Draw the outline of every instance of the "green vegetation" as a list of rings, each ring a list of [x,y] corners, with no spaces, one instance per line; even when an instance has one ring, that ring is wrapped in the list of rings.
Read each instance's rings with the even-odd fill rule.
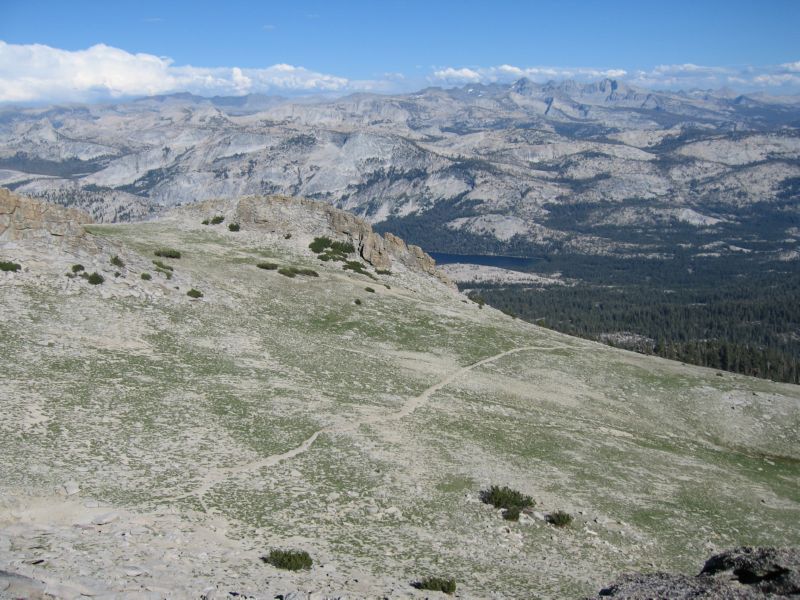
[[[172,272],[175,269],[171,266],[166,264],[161,261],[157,260],[153,260],[152,262],[154,266],[158,269]]]
[[[73,264],[71,268],[72,272],[76,274],[80,272],[85,270],[84,266],[81,264]]]
[[[308,570],[312,567],[313,562],[307,551],[273,549],[268,556],[261,557],[262,561],[277,568],[291,571]]]
[[[188,296],[195,299],[203,297],[203,293],[200,291],[196,289],[192,288],[187,292],[187,296]]]
[[[345,270],[350,270],[359,274],[364,275],[372,279],[376,279],[373,275],[366,270],[366,265],[358,261],[346,261],[342,268]]]
[[[571,524],[574,518],[568,513],[563,511],[557,511],[552,513],[547,516],[547,521],[557,527],[565,527]]]
[[[487,490],[481,491],[480,498],[484,503],[492,505],[496,508],[503,509],[503,518],[512,521],[517,521],[523,509],[534,506],[535,502],[531,497],[524,494],[507,486],[501,487],[494,485]]]
[[[278,269],[278,273],[288,277],[293,278],[298,275],[308,276],[313,277],[318,277],[319,275],[317,272],[311,269],[294,267],[283,267]]]
[[[102,284],[105,280],[103,276],[96,272],[94,272],[90,275],[88,275],[87,280],[89,284],[94,285],[98,285]]]
[[[151,280],[152,278],[152,277],[149,273],[145,272],[144,272],[142,273],[141,274],[141,279],[147,281]]]
[[[201,223],[204,225],[209,225],[210,223],[208,219],[204,219]]]
[[[125,264],[119,256],[115,255],[110,259],[110,264],[117,267],[121,268],[125,266]]]
[[[284,239],[286,239],[287,240],[292,238],[292,234],[291,233],[288,233],[284,234]]]
[[[225,220],[225,216],[218,215],[211,218],[210,223],[211,225],[215,225],[220,224]]]
[[[422,590],[439,591],[451,595],[455,593],[456,589],[456,583],[453,578],[431,577],[427,577],[411,585],[416,588]]]
[[[392,271],[388,269],[376,269],[376,273],[380,275],[391,275],[392,273]]]
[[[232,232],[236,232],[240,231],[240,224],[238,223],[230,223],[228,226],[228,230]]]
[[[256,265],[258,268],[266,270],[277,270],[279,267],[279,265],[275,263],[265,262],[261,262]]]
[[[323,261],[337,261],[342,262],[346,260],[347,255],[355,252],[355,248],[352,243],[346,242],[334,241],[326,236],[321,237],[316,237],[309,246],[311,250],[319,255],[318,258]]]
[[[177,259],[181,259],[181,252],[175,249],[169,248],[160,248],[155,251],[155,255],[159,257]]]
[[[21,265],[17,263],[5,261],[0,261],[0,271],[9,272],[15,272],[21,270]]]
[[[738,275],[717,262],[694,260],[675,265],[653,261],[647,264],[649,272],[636,261],[616,261],[603,257],[595,257],[593,271],[584,258],[584,267],[569,266],[561,260],[553,261],[556,266],[591,280],[574,286],[553,286],[533,291],[522,285],[484,285],[471,299],[483,298],[494,307],[561,332],[599,341],[638,352],[712,368],[791,383],[800,383],[800,338],[796,334],[800,324],[800,272],[786,272],[783,263]],[[604,272],[613,280],[600,279]]]
[[[370,293],[375,293],[375,289],[374,289],[370,287],[365,287],[364,290]]]
[[[362,303],[363,302],[359,299],[355,299],[354,302],[355,305],[361,305]]]

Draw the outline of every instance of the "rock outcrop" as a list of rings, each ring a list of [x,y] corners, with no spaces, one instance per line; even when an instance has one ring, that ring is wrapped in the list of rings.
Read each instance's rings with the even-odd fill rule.
[[[83,225],[93,221],[85,212],[74,209],[65,208],[49,203],[20,196],[0,187],[0,242],[9,242],[32,239],[68,242],[85,236]]]
[[[698,576],[663,573],[625,575],[610,586],[600,591],[595,600],[610,598],[629,600],[644,600],[654,598],[684,600],[700,598],[711,600],[780,598],[797,597],[800,593],[800,548],[763,548],[741,547],[711,556]]]
[[[344,237],[354,245],[362,258],[377,269],[390,269],[394,260],[413,269],[417,269],[435,277],[453,289],[455,285],[445,274],[436,269],[436,261],[419,246],[408,245],[400,238],[390,233],[382,236],[374,232],[369,223],[350,213],[327,204],[302,198],[278,195],[274,196],[249,196],[238,199],[232,217],[240,223],[265,227],[274,232],[288,232],[299,228],[321,233],[327,231]],[[217,202],[200,204],[201,210],[208,211],[211,207],[224,212],[224,206]],[[304,223],[299,223],[296,211],[298,207],[305,208]]]

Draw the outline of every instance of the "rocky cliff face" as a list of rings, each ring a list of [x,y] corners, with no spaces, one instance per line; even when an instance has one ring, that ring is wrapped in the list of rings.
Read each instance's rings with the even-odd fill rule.
[[[0,242],[11,242],[20,240],[37,239],[54,243],[71,242],[86,235],[82,225],[93,222],[88,214],[76,209],[67,209],[53,204],[19,196],[3,188],[0,188]]]

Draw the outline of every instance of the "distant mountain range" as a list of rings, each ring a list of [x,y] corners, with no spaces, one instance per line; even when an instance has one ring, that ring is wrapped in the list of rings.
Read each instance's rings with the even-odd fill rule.
[[[0,185],[30,195],[84,208],[101,221],[137,220],[171,206],[210,198],[269,193],[298,195],[324,201],[366,217],[381,231],[392,230],[429,250],[525,254],[571,252],[628,256],[669,256],[677,242],[699,253],[721,254],[753,250],[778,258],[795,258],[800,226],[800,99],[717,91],[667,92],[645,90],[607,79],[589,85],[570,81],[539,84],[523,78],[512,84],[472,85],[451,89],[430,88],[404,95],[357,94],[334,100],[299,100],[257,95],[207,98],[186,94],[151,97],[119,104],[0,109]]]

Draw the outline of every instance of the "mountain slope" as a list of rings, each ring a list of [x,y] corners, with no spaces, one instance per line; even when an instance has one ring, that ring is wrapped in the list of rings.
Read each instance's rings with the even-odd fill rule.
[[[470,86],[448,90],[429,88],[414,94],[388,96],[360,94],[336,100],[299,103],[277,98],[211,99],[182,95],[107,106],[6,110],[0,119],[0,184],[62,204],[80,206],[102,222],[138,219],[172,206],[209,198],[271,193],[301,195],[341,206],[432,250],[464,253],[491,252],[532,255],[544,252],[576,252],[630,256],[671,255],[675,234],[699,252],[702,245],[719,241],[766,240],[769,252],[776,255],[795,249],[786,230],[797,226],[797,181],[800,177],[799,103],[713,93],[668,93],[638,89],[610,79],[587,85],[570,82],[538,84],[522,79],[512,85]],[[787,223],[781,228],[773,222],[780,216]]]
[[[351,239],[331,228],[324,207],[307,202],[262,198],[189,206],[152,222],[85,226],[88,233],[64,239],[22,236],[0,242],[0,260],[20,263],[20,271],[0,274],[0,333],[4,355],[0,405],[0,568],[46,583],[55,591],[122,591],[180,597],[240,592],[267,599],[296,589],[352,597],[425,597],[408,584],[432,573],[455,577],[462,597],[575,597],[590,594],[625,570],[690,570],[715,547],[798,544],[800,396],[797,387],[734,376],[624,352],[535,327],[472,303],[414,264],[393,260],[390,273],[343,271],[341,262],[320,262],[307,246],[315,236]],[[509,523],[478,497],[491,484],[509,485],[535,497],[537,513]],[[258,560],[273,547],[307,549],[315,561],[312,570],[295,574],[278,570]],[[255,266],[260,262],[314,269],[319,276],[287,276]],[[573,525],[559,530],[539,518],[558,509],[575,515]],[[106,277],[100,285],[64,275],[77,263]],[[285,217],[261,222],[242,220],[238,233],[225,226],[253,210]],[[179,260],[153,256],[164,247],[181,251]],[[201,225],[202,220],[225,215],[221,225]],[[185,295],[190,288],[204,293],[197,301]]]

